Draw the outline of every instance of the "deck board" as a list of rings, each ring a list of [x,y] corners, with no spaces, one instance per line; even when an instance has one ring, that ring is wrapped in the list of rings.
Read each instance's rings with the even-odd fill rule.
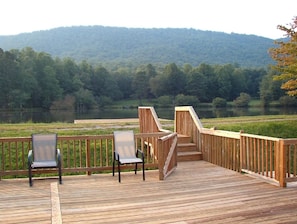
[[[146,171],[146,181],[142,181],[141,171],[137,176],[130,172],[122,174],[122,183],[118,183],[117,175],[113,178],[111,174],[99,174],[88,176],[63,176],[63,185],[57,184],[59,198],[55,200],[60,203],[60,207],[56,205],[60,210],[63,223],[173,223],[177,224],[196,223],[297,223],[297,186],[293,184],[283,188],[270,184],[263,180],[222,168],[203,161],[179,163],[175,172],[164,181],[159,181],[157,171]],[[52,197],[58,194],[51,194],[51,186],[58,181],[55,177],[50,179],[38,180],[34,179],[34,185],[30,189],[27,179],[0,180],[0,195],[1,199],[0,210],[0,220],[4,223],[52,223]]]

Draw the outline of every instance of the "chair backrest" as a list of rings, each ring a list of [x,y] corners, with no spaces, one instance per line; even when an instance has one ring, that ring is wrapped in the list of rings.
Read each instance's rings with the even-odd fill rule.
[[[33,152],[34,161],[55,161],[56,159],[57,138],[57,134],[32,134],[32,138]]]
[[[131,130],[127,130],[129,131],[115,131],[114,134],[114,142],[115,152],[117,152],[119,154],[120,158],[135,158],[136,156],[135,141],[134,136],[134,132]]]

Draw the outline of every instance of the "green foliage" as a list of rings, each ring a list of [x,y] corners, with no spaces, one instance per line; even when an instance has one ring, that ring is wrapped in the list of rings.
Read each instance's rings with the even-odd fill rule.
[[[297,106],[297,99],[296,97],[288,96],[282,96],[282,98],[281,96],[279,100],[280,104],[281,105],[287,107],[293,106]]]
[[[197,97],[188,95],[180,94],[178,94],[175,98],[175,105],[182,106],[190,106],[197,107],[199,103],[199,99],[198,101]]]
[[[287,27],[282,25],[278,25],[277,28],[282,31],[284,31],[287,38],[283,40],[275,41],[279,48],[270,48],[270,55],[277,63],[273,68],[280,73],[273,78],[276,80],[280,80],[284,81],[281,86],[282,89],[286,90],[289,96],[297,96],[297,16],[295,16],[292,23]]]
[[[79,26],[77,27],[63,27],[45,31],[41,31],[13,36],[0,36],[1,47],[6,50],[15,49],[20,49],[29,46],[38,51],[47,52],[56,57],[70,57],[79,62],[87,59],[90,64],[100,64],[109,69],[132,66],[135,68],[140,65],[150,63],[163,65],[174,62],[178,65],[190,64],[197,67],[200,63],[215,64],[222,64],[237,63],[244,67],[265,67],[273,63],[266,50],[273,46],[273,40],[266,38],[253,35],[229,34],[220,32],[204,31],[192,29],[173,29],[169,28],[163,29],[124,28],[114,27],[92,26]]]
[[[75,100],[74,96],[68,95],[66,95],[63,99],[54,101],[51,106],[50,109],[53,110],[74,110]]]
[[[94,107],[96,104],[95,98],[90,90],[81,88],[76,92],[74,94],[76,99],[75,104],[76,104],[76,108],[78,111],[82,111],[94,108]]]
[[[238,132],[242,130],[246,133],[266,136],[286,138],[297,138],[297,115],[269,115],[265,116],[235,117],[204,119],[201,120],[204,127],[209,128],[216,126],[220,130],[224,130]],[[54,132],[59,134],[60,136],[83,135],[101,135],[113,133],[115,125],[117,129],[126,128],[132,129],[137,133],[139,128],[135,128],[137,121],[134,123],[117,123],[117,125],[108,123],[101,123],[98,129],[98,123],[87,124],[85,123],[81,124],[67,123],[29,123],[7,124],[0,124],[1,137],[30,137],[32,133]],[[167,123],[167,127],[170,123],[173,127],[173,121]]]
[[[105,106],[113,104],[112,103],[112,99],[110,97],[104,96],[102,96],[98,98],[97,101],[97,102],[100,107],[100,108],[104,108]]]
[[[165,96],[166,95],[162,96],[157,99],[158,105],[160,105],[162,107],[169,107],[173,105],[173,98],[170,96],[167,95]]]
[[[191,105],[195,107],[199,102],[210,103],[217,97],[230,101],[235,99],[235,106],[248,106],[247,100],[241,95],[237,100],[238,93],[244,92],[256,99],[259,98],[259,83],[267,81],[268,85],[262,87],[269,86],[267,95],[277,99],[285,93],[275,92],[275,87],[271,82],[270,78],[263,69],[242,69],[237,64],[213,65],[202,64],[197,67],[189,65],[181,67],[174,63],[167,64],[163,67],[155,67],[151,64],[140,66],[136,69],[120,68],[115,71],[108,71],[104,66],[93,66],[85,61],[78,64],[69,58],[62,59],[56,58],[55,60],[47,53],[34,51],[30,48],[25,48],[21,51],[15,50],[8,52],[0,50],[0,70],[0,87],[4,89],[0,93],[0,101],[1,109],[21,109],[25,108],[64,109],[82,111],[110,105],[115,101],[133,99],[138,99],[137,106],[148,100],[160,99],[162,105]],[[162,96],[171,96],[176,102],[167,100],[160,98]]]
[[[186,90],[184,89],[186,82],[186,77],[183,73],[177,66],[176,64],[172,63],[167,65],[166,65],[164,69],[164,74],[163,72],[165,79],[164,85],[163,87],[168,94],[174,96],[175,96],[184,92]]]
[[[286,37],[285,40],[274,41],[278,46],[278,48],[271,48],[270,51],[271,57],[278,63],[273,68],[281,74],[276,75],[274,80],[282,80],[284,81],[281,86],[282,89],[286,90],[289,96],[297,96],[297,16],[295,16],[292,23],[287,27],[282,25],[278,25],[278,29],[284,32]]]
[[[250,95],[246,93],[240,93],[240,96],[238,97],[233,101],[235,106],[238,107],[248,107],[249,103],[251,99]]]
[[[297,138],[297,120],[283,121],[265,121],[265,115],[262,119],[263,121],[252,122],[246,123],[247,122],[237,123],[232,123],[232,121],[229,122],[229,124],[217,124],[216,127],[221,130],[225,130],[238,132],[242,130],[246,133],[259,135],[266,136],[282,138]]]
[[[227,102],[226,99],[218,97],[217,97],[213,99],[212,104],[214,107],[219,108],[225,107],[227,106]]]
[[[201,71],[199,71],[199,68],[189,68],[186,70],[188,73],[186,88],[185,87],[186,91],[185,91],[188,95],[192,95],[195,96],[200,100],[204,102],[208,101],[209,99],[207,95],[207,87],[208,87],[207,83],[209,79],[209,77]]]

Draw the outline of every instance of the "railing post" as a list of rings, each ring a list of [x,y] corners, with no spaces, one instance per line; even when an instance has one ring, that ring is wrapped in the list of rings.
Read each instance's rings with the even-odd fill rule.
[[[164,180],[164,175],[163,170],[165,162],[164,154],[162,144],[162,140],[160,139],[158,139],[158,164],[159,176],[159,180]]]
[[[240,154],[239,152],[240,156],[240,168],[239,166],[240,170],[239,171],[241,172],[243,168],[244,170],[246,167],[246,153],[244,153],[245,146],[244,141],[245,138],[242,136],[243,130],[241,130],[240,133]]]
[[[85,140],[87,141],[86,144],[86,167],[89,168],[90,168],[90,139]],[[89,171],[85,172],[88,174],[86,175],[91,175],[91,172]]]
[[[286,155],[286,151],[284,141],[282,138],[279,142],[279,158],[278,163],[279,161],[278,167],[279,173],[278,171],[279,179],[279,183],[281,187],[285,187],[287,186],[286,183],[286,162],[287,160]],[[277,170],[277,167],[276,168]]]

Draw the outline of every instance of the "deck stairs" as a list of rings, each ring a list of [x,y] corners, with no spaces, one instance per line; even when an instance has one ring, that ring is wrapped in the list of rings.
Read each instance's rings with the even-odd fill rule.
[[[203,159],[202,154],[201,152],[198,152],[198,150],[195,144],[191,142],[191,137],[189,136],[178,134],[178,146],[177,144],[178,152],[178,162],[187,161],[196,161],[201,160]]]

